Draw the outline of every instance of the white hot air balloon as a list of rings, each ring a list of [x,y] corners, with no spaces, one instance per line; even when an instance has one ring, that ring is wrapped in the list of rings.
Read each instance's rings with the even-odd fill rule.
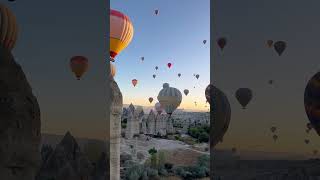
[[[164,83],[163,85],[163,89],[160,91],[157,98],[161,105],[163,107],[167,114],[171,115],[176,109],[180,104],[182,100],[182,96],[181,92],[177,89],[173,87],[170,87],[168,83]]]

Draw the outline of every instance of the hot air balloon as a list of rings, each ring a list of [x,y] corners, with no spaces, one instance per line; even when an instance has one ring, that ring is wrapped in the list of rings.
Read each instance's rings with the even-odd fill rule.
[[[276,52],[277,52],[280,57],[281,55],[284,51],[286,48],[286,42],[282,41],[278,41],[274,43],[274,48]]]
[[[88,59],[86,57],[82,56],[75,56],[70,59],[70,67],[73,73],[74,73],[78,80],[80,80],[81,76],[87,71],[88,67]]]
[[[186,90],[185,88],[184,93],[186,96],[189,94],[189,90],[187,89]]]
[[[197,73],[196,78],[199,79],[199,74],[198,75]]]
[[[144,57],[141,57],[141,61],[144,61]]]
[[[232,153],[236,153],[236,151],[237,151],[235,147],[234,147],[231,149]]]
[[[312,126],[312,127],[317,133],[320,137],[320,88],[318,85],[320,82],[320,72],[318,72],[310,79],[306,86],[304,94],[304,104],[306,113],[309,120]]]
[[[274,133],[277,129],[277,128],[273,126],[273,127],[270,128],[271,132]]]
[[[270,49],[271,48],[273,44],[273,40],[269,40],[267,41],[267,45]]]
[[[157,114],[161,114],[163,110],[163,109],[160,103],[158,101],[155,105],[155,110],[159,113]]]
[[[310,140],[308,139],[306,139],[304,140],[305,144],[309,144]]]
[[[207,41],[205,40],[203,40],[203,44],[206,44]]]
[[[159,11],[160,10],[155,10],[155,15],[158,15]]]
[[[170,69],[172,65],[173,64],[169,63],[167,65]]]
[[[158,70],[158,66],[156,66],[155,69]]]
[[[206,87],[205,92],[205,96],[208,103],[211,104],[211,97],[212,91],[214,88],[215,87],[211,84],[210,84]]]
[[[170,87],[168,83],[164,83],[163,86],[163,88],[159,93],[157,98],[161,105],[163,107],[167,114],[171,115],[176,109],[180,104],[182,100],[182,96],[181,92],[177,89],[173,87]]]
[[[273,139],[275,142],[278,138],[278,136],[277,135],[273,135]]]
[[[132,39],[133,38],[134,30],[132,23],[129,18],[129,17],[120,12],[116,10],[111,9],[110,14],[110,60],[114,62],[115,57],[124,49],[128,46]]]
[[[152,103],[153,99],[152,97],[149,97],[149,102]]]
[[[213,111],[213,115],[212,119],[214,119],[213,123],[211,124],[210,137],[210,148],[214,148],[219,142],[222,142],[224,136],[229,126],[230,121],[231,117],[231,108],[228,99],[224,93],[222,91],[210,84],[206,89],[206,97]]]
[[[250,89],[246,88],[240,88],[236,91],[235,96],[236,98],[239,102],[243,108],[244,110],[252,98],[252,91]]]
[[[217,43],[221,50],[223,50],[227,42],[226,38],[222,37],[218,39],[217,42]]]
[[[137,79],[133,79],[132,82],[133,86],[135,87],[137,85],[138,81]]]
[[[153,78],[157,77],[155,76],[157,75],[153,74]]]
[[[11,12],[11,10],[4,5],[2,4],[0,4],[0,15],[1,19],[0,28],[0,44],[5,48],[9,50],[12,50],[15,46],[18,34],[18,29],[15,15]]]
[[[178,77],[181,77],[181,73],[178,73]]]
[[[110,62],[110,73],[112,77],[114,77],[116,73],[116,68],[114,64]]]

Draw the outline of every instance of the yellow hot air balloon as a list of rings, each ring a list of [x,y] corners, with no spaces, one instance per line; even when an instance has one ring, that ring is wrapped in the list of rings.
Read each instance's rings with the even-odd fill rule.
[[[110,13],[110,60],[114,62],[114,59],[122,50],[126,48],[131,41],[133,37],[134,29],[132,24],[130,20],[127,16],[120,12],[115,10],[111,10]]]
[[[116,68],[114,64],[112,63],[110,63],[110,73],[112,77],[114,77],[116,73]]]
[[[12,50],[14,47],[17,39],[18,31],[17,24],[15,16],[5,5],[1,4],[0,5],[0,22],[1,20],[0,27],[0,44],[5,48],[9,50]]]

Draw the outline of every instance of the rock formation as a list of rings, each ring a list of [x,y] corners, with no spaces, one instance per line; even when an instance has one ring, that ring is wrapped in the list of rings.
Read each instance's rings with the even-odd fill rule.
[[[38,175],[36,179],[37,180],[55,179],[56,180],[79,180],[83,179],[87,180],[90,176],[93,168],[91,163],[85,155],[81,151],[74,137],[68,132],[67,132],[61,142],[56,146],[54,150],[43,163],[41,167]]]
[[[1,179],[10,180],[34,180],[37,171],[40,163],[40,155],[39,146],[41,138],[40,133],[41,122],[40,121],[40,109],[36,98],[33,94],[30,86],[21,67],[15,61],[11,53],[2,47],[0,47],[0,125],[0,175]]]
[[[37,176],[35,180],[46,180],[50,179],[59,180],[104,180],[109,179],[107,158],[106,149],[97,149],[93,152],[84,152],[85,149],[82,150],[79,145],[75,138],[74,138],[68,131],[61,141],[54,149],[48,145],[43,145],[41,150],[42,156],[42,164]],[[94,153],[100,156],[99,158],[92,161],[89,160],[90,153]],[[95,139],[87,143],[90,145],[96,144]],[[97,148],[97,146],[90,146],[93,148]]]
[[[109,99],[111,103],[110,104],[110,180],[119,180],[120,178],[120,149],[121,127],[121,117],[122,113],[123,103],[122,95],[119,88],[117,84],[111,76],[110,83],[110,85],[111,91]]]

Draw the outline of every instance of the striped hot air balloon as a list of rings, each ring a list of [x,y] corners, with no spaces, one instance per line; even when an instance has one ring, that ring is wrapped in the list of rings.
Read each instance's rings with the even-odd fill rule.
[[[5,48],[9,50],[11,50],[14,48],[17,38],[18,33],[18,29],[16,19],[14,15],[5,5],[1,4],[0,5],[0,22],[1,20],[0,27],[0,44]]]
[[[115,10],[111,10],[110,13],[110,60],[113,61],[116,56],[124,49],[128,46],[132,39],[133,38],[134,30],[132,23],[129,18],[129,17],[120,12]]]

